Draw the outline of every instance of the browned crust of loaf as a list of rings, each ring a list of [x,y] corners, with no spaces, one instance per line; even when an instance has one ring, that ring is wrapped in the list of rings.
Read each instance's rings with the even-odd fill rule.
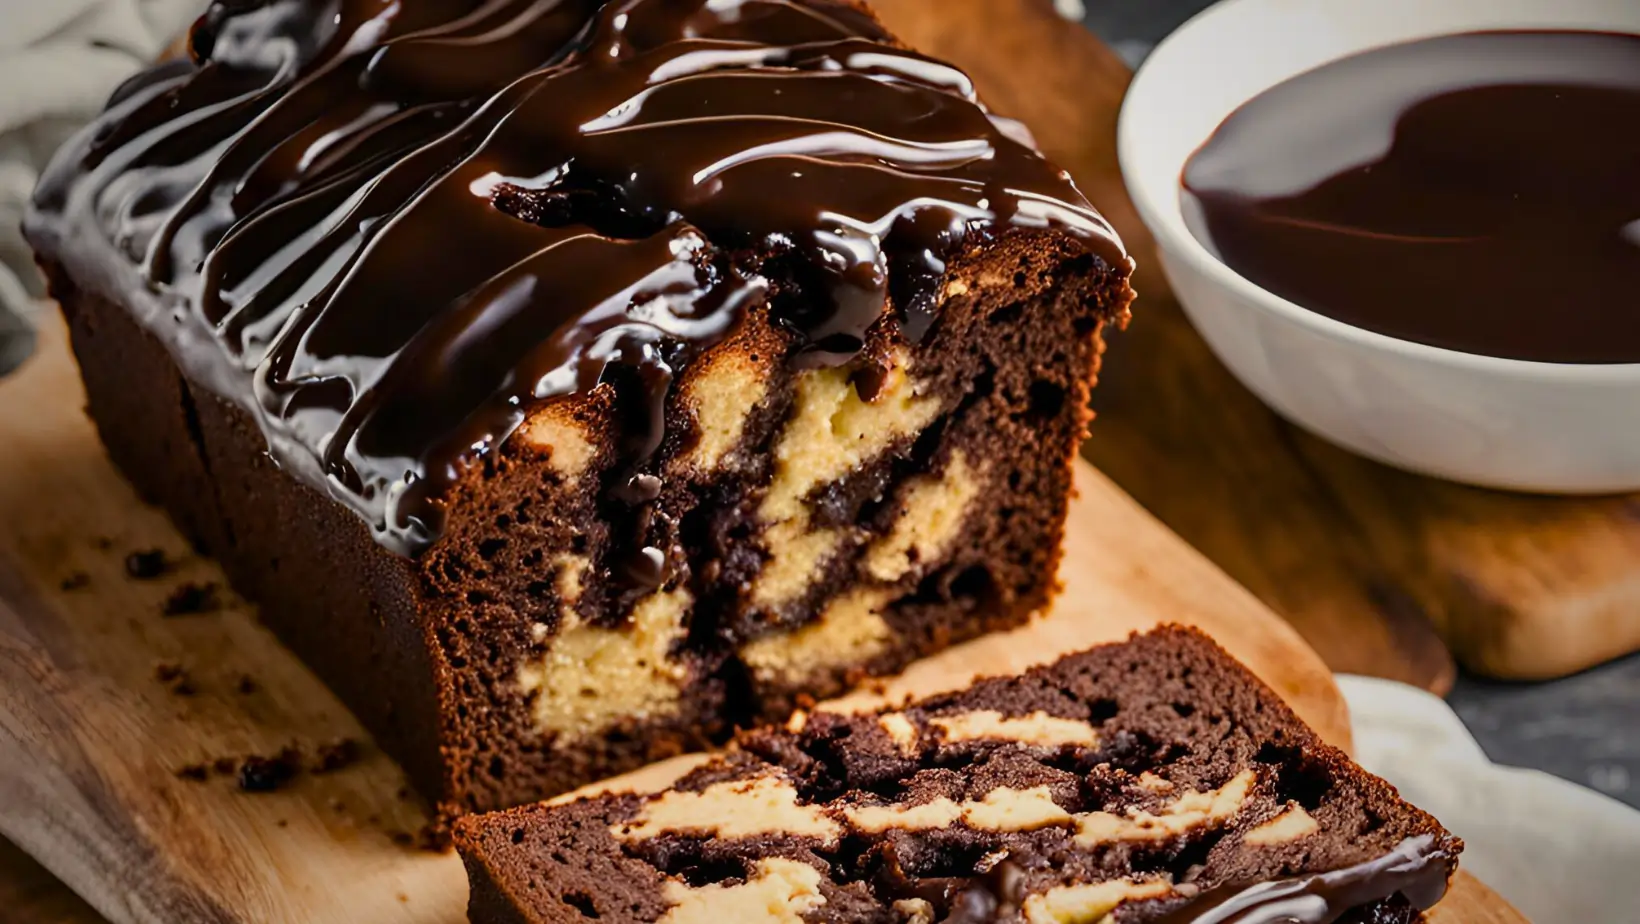
[[[531,924],[521,910],[521,903],[511,896],[492,874],[487,864],[472,855],[463,852],[463,858],[468,878],[469,888],[468,920],[492,922],[496,924]],[[456,828],[458,841],[462,836],[462,827],[458,821]]]
[[[264,440],[247,414],[182,376],[165,348],[120,306],[79,289],[57,264],[44,263],[52,294],[62,306],[86,388],[87,409],[114,461],[144,500],[163,507],[198,550],[217,557],[238,590],[261,603],[260,616],[341,697],[425,793],[438,793],[442,787],[437,733],[434,668],[428,656],[427,628],[415,619],[423,602],[413,564],[378,546],[359,517],[272,465]]]
[[[165,347],[119,306],[78,289],[55,265],[45,264],[52,293],[64,310],[87,392],[87,408],[112,458],[143,499],[166,509],[190,543],[221,562],[235,588],[259,604],[259,617],[333,690],[406,771],[416,789],[434,804],[441,822],[467,811],[564,791],[590,781],[603,771],[573,765],[527,794],[468,801],[464,777],[473,769],[461,760],[459,713],[481,705],[455,702],[460,673],[439,633],[449,620],[419,561],[399,557],[376,543],[361,518],[273,464],[260,431],[248,414],[180,374]],[[652,726],[606,755],[613,773],[709,743],[697,730]]]

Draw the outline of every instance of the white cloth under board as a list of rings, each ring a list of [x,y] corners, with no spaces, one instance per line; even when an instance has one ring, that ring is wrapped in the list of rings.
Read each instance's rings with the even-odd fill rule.
[[[1351,711],[1358,762],[1393,783],[1408,800],[1428,811],[1467,842],[1461,865],[1503,896],[1535,924],[1640,924],[1640,812],[1597,792],[1538,771],[1493,765],[1457,716],[1442,699],[1410,686],[1378,679],[1345,676],[1338,679]]]
[[[31,342],[25,320],[36,308],[41,283],[18,227],[29,196],[50,155],[65,138],[100,110],[114,86],[157,57],[203,8],[203,0],[0,0],[0,373],[19,362]]]

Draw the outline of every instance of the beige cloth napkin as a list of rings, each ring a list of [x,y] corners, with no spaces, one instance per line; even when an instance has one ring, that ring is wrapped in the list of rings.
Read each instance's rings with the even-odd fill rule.
[[[25,319],[36,309],[41,283],[18,227],[37,177],[58,145],[102,107],[113,87],[155,58],[204,6],[203,0],[0,0],[0,374],[20,362],[33,342]]]

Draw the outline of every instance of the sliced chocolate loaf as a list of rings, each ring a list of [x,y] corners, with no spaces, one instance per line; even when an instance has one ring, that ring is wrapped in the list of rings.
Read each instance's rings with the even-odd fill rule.
[[[472,924],[767,922],[1130,924],[1134,922],[1411,924],[1443,895],[1462,842],[1316,736],[1274,694],[1214,643],[1193,629],[1165,628],[1012,677],[981,680],[967,690],[868,715],[798,714],[785,728],[744,733],[732,751],[693,770],[664,793],[618,794],[470,817],[457,824],[456,840],[470,873]]]
[[[446,814],[519,804],[726,737],[734,727],[979,633],[1017,624],[1048,600],[1103,325],[1126,321],[1130,262],[1105,222],[1012,124],[987,114],[963,73],[900,47],[861,5],[841,0],[268,0],[214,4],[192,32],[190,59],[165,64],[119,88],[104,116],[58,156],[25,225],[69,322],[93,417],[116,464],[227,570],[272,628],[342,696]]]

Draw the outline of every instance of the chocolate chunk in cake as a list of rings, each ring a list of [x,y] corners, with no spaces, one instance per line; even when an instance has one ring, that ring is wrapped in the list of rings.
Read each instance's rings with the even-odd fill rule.
[[[155,665],[153,673],[154,679],[166,687],[168,691],[180,696],[191,696],[197,693],[197,689],[191,676],[185,668],[178,664],[171,662],[163,662]]]
[[[173,616],[195,615],[214,612],[221,608],[221,602],[218,586],[213,582],[187,582],[180,585],[167,597],[162,606],[162,613],[166,616]]]
[[[163,550],[157,548],[130,552],[124,560],[124,566],[128,576],[138,580],[150,580],[158,577],[168,571],[169,563]]]
[[[725,738],[734,727],[986,631],[1016,625],[1048,601],[1103,326],[1127,320],[1131,263],[1107,224],[1013,124],[987,113],[962,72],[901,47],[861,4],[844,0],[438,0],[386,6],[365,0],[216,2],[193,32],[190,59],[161,65],[119,88],[102,118],[62,152],[37,192],[26,227],[68,319],[93,418],[121,470],[223,566],[271,627],[339,693],[445,815],[516,804]]]
[[[471,817],[458,824],[455,836],[472,880],[470,915],[474,924],[761,922],[1122,924],[1186,922],[1412,924],[1443,895],[1462,844],[1431,818],[1315,736],[1270,690],[1201,633],[1171,627],[1075,655],[1020,676],[982,680],[963,691],[865,715],[799,714],[788,726],[744,733],[731,752],[702,764],[665,791],[648,795],[610,794]]]
[[[301,754],[295,747],[288,747],[271,756],[255,755],[247,756],[238,763],[237,784],[242,791],[253,793],[267,793],[277,791],[295,778],[301,768]]]

